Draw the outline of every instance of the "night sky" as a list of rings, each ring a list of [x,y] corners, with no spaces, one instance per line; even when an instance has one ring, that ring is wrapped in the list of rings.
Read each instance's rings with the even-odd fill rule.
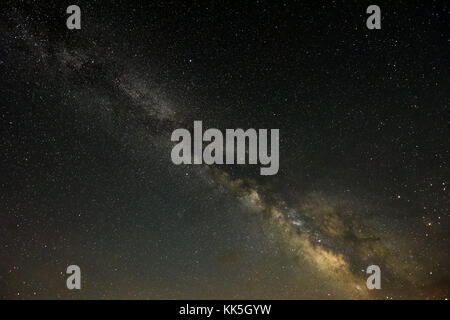
[[[0,299],[445,299],[450,295],[450,194],[450,167],[449,6],[443,1],[397,1],[393,3],[366,1],[250,2],[233,5],[228,0],[205,3],[160,1],[7,1],[2,6],[0,24]],[[170,159],[172,130],[193,127],[194,120],[203,120],[203,128],[278,128],[280,132],[280,169],[277,175],[261,176],[256,165],[174,165]],[[66,267],[72,264],[81,266],[82,290],[66,289]],[[373,264],[381,266],[382,290],[366,289],[366,267]],[[66,29],[66,7],[71,4],[80,5],[82,30]],[[381,6],[382,30],[368,30],[366,8],[372,3]]]

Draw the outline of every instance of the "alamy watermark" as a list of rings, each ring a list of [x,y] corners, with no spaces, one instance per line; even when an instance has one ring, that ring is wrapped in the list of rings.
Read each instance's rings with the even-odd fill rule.
[[[70,290],[76,289],[79,290],[81,289],[81,270],[79,266],[77,265],[69,265],[66,270],[66,274],[67,274],[71,275],[67,278],[66,283],[67,288]]]
[[[379,266],[377,265],[371,265],[367,267],[366,273],[371,275],[367,278],[366,285],[369,290],[377,289],[381,289],[381,270]]]
[[[248,159],[248,164],[261,164],[260,175],[276,175],[279,169],[279,129],[259,129],[258,131],[254,129],[225,129],[225,136],[219,129],[211,128],[203,132],[202,121],[194,121],[194,127],[193,138],[187,129],[182,128],[174,130],[171,137],[171,141],[178,142],[173,148],[171,154],[172,162],[177,165],[184,164],[246,164]],[[270,155],[268,151],[269,147],[268,134],[270,130]],[[204,142],[208,143],[204,148]]]

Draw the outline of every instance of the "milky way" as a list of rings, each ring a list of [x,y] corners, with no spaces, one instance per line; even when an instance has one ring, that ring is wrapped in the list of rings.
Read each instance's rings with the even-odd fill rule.
[[[388,30],[375,36],[365,29],[362,6],[344,10],[348,25],[330,36],[334,17],[327,21],[326,10],[307,5],[302,8],[254,6],[251,18],[240,8],[212,9],[194,6],[191,10],[171,4],[136,7],[119,2],[105,9],[97,5],[82,4],[83,30],[75,32],[64,29],[65,8],[47,5],[11,5],[1,17],[2,120],[2,175],[0,291],[1,298],[209,298],[364,299],[447,298],[449,293],[448,155],[448,73],[443,72],[446,63],[440,49],[443,41],[439,16],[446,10],[443,5],[425,9],[436,14],[419,29],[399,19],[424,8],[401,13],[399,7],[385,8],[390,14],[382,26]],[[176,166],[170,160],[172,130],[192,127],[193,120],[203,120],[209,128],[280,128],[280,171],[277,176],[261,177],[257,168],[244,165]],[[65,288],[65,268],[72,263],[81,266],[84,288],[77,293]],[[374,263],[382,269],[382,290],[368,290],[366,268]],[[419,35],[410,39],[388,23],[395,21],[403,28],[411,28]],[[294,27],[305,37],[302,41],[292,36]],[[310,18],[296,25],[300,11]],[[425,49],[416,56],[410,52],[417,46]]]

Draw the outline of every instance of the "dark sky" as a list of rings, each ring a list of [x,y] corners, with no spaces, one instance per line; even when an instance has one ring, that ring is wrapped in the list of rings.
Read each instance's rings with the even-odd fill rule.
[[[412,1],[380,2],[382,30],[367,30],[366,23],[368,1],[251,2],[234,6],[227,2],[192,3],[141,1],[78,1],[82,14],[82,30],[66,29],[68,1],[7,1],[0,18],[0,128],[1,132],[0,201],[0,295],[1,299],[78,298],[160,299],[165,298],[314,298],[441,299],[449,296],[449,126],[449,7],[442,1]],[[280,170],[276,176],[259,176],[259,165],[176,166],[172,163],[170,134],[177,128],[192,128],[194,120],[202,120],[204,128],[278,128],[280,132]],[[69,291],[66,287],[66,267],[74,263],[82,269],[82,290]],[[365,269],[372,264],[381,266],[382,290],[367,291]]]

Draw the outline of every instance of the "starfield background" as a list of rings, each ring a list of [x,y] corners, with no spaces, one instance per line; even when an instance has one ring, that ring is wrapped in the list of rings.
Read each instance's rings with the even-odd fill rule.
[[[6,299],[443,299],[449,297],[449,202],[449,7],[445,1],[397,1],[393,2],[343,1],[252,2],[92,1],[5,1],[0,13],[0,297]],[[194,120],[202,120],[205,128],[280,128],[280,170],[276,176],[259,176],[259,165],[175,166],[170,159],[172,130],[192,127]],[[66,267],[72,263],[81,267],[82,290],[66,289]],[[381,266],[382,290],[366,289],[366,267],[373,264]],[[382,30],[368,30],[366,8],[372,3],[381,7]],[[80,5],[82,30],[68,30],[66,8],[72,4]]]

